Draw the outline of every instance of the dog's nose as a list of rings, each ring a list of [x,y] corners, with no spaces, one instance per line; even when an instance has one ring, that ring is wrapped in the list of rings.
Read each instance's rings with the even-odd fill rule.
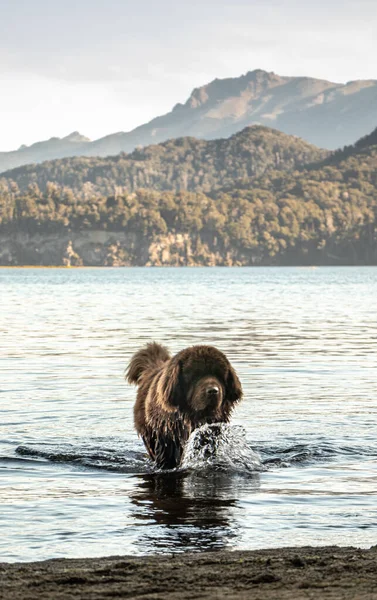
[[[218,386],[213,385],[206,389],[208,396],[212,397],[216,397],[219,393],[219,391],[220,391]]]

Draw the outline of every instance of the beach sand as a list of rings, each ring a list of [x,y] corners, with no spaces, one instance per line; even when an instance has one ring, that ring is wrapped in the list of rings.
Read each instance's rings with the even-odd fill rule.
[[[323,547],[284,548],[258,551],[223,551],[207,553],[146,556],[142,557],[121,556],[117,557],[82,559],[58,559],[32,563],[0,564],[0,598],[10,600],[61,599],[88,598],[92,599],[115,598],[127,598],[173,600],[214,599],[226,598],[272,600],[347,599],[368,600],[377,599],[377,545],[368,551],[353,548]]]

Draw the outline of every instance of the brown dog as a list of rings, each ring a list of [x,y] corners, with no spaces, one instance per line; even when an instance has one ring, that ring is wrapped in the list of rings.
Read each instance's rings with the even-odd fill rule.
[[[150,343],[134,355],[129,365],[126,376],[127,381],[138,386],[137,397],[134,409],[134,419],[136,430],[143,440],[149,454],[159,468],[174,468],[179,466],[185,443],[193,430],[207,423],[228,422],[233,408],[242,396],[242,389],[238,377],[224,354],[212,346],[195,346],[182,350],[172,358],[167,349],[156,343]]]

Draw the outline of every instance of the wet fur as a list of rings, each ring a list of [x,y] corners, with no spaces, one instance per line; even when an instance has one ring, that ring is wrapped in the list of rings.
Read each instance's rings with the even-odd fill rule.
[[[135,428],[143,440],[149,455],[158,468],[174,468],[179,466],[184,446],[189,436],[194,429],[206,423],[228,422],[233,408],[242,396],[242,389],[238,377],[224,354],[212,346],[194,346],[183,350],[171,358],[166,348],[156,343],[151,343],[136,353],[131,360],[126,375],[127,382],[138,385],[137,396],[134,408],[134,416]],[[219,398],[214,402],[210,403],[205,395],[204,387],[216,382],[220,389]]]

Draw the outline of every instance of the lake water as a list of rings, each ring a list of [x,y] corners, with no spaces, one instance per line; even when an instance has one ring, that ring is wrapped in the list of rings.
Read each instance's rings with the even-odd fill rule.
[[[376,314],[377,268],[199,268],[161,269],[124,268],[118,269],[0,269],[0,561],[38,560],[47,558],[277,547],[281,546],[335,544],[368,547],[377,543],[377,318]],[[234,414],[232,432],[259,454],[267,470],[253,473],[248,470],[191,469],[174,474],[153,474],[132,426],[132,410],[136,390],[123,382],[123,371],[131,355],[149,340],[161,341],[174,352],[196,343],[214,344],[226,353],[238,371],[244,390],[244,400]]]

